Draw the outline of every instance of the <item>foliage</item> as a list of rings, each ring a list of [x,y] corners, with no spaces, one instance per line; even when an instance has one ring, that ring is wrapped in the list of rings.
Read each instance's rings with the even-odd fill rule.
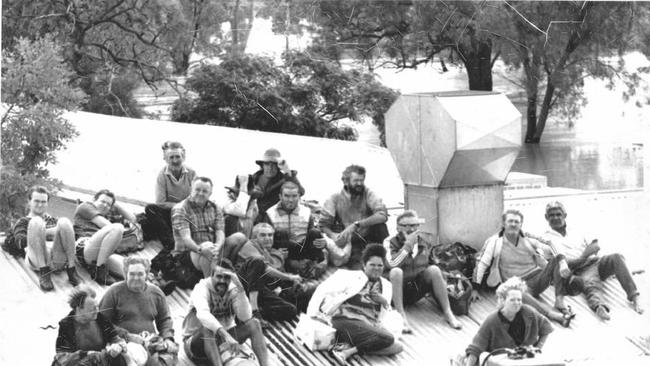
[[[351,140],[356,138],[353,128],[341,125],[342,120],[360,121],[365,117],[371,118],[376,125],[383,129],[383,115],[398,95],[376,81],[373,76],[356,70],[345,71],[333,62],[315,58],[306,53],[292,52],[285,55],[285,68],[277,67],[270,58],[242,55],[229,55],[218,65],[204,65],[196,69],[186,82],[186,88],[198,95],[194,98],[190,97],[176,102],[171,117],[177,121],[200,123],[267,131]]]
[[[1,152],[2,159],[0,197],[0,228],[6,228],[11,220],[24,214],[23,205],[26,200],[26,190],[35,183],[44,184],[53,188],[60,183],[50,178],[47,169],[48,165],[56,162],[56,152],[64,147],[66,142],[76,136],[76,132],[61,114],[67,110],[73,110],[84,101],[85,95],[80,89],[70,84],[74,74],[64,62],[62,55],[62,48],[48,36],[31,41],[18,38],[13,49],[4,49],[2,55],[2,94],[3,112],[0,124],[2,133]]]
[[[623,2],[586,2],[582,3],[564,2],[515,2],[500,5],[502,11],[497,13],[502,21],[495,22],[494,30],[504,41],[502,58],[507,65],[523,69],[524,86],[528,100],[526,142],[539,143],[549,116],[554,108],[556,113],[569,120],[578,115],[581,107],[586,101],[583,96],[584,77],[604,78],[612,86],[615,79],[622,79],[632,91],[638,84],[638,75],[624,71],[623,53],[639,45],[630,35],[636,33],[641,21],[648,16],[647,5]]]

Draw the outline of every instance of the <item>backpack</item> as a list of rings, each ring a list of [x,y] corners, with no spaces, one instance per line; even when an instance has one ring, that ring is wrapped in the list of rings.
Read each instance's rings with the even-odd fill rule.
[[[476,255],[476,250],[459,242],[456,242],[452,244],[442,244],[434,247],[431,252],[430,263],[438,266],[442,271],[451,272],[453,271],[461,273],[465,278],[472,278],[473,273],[476,262],[475,253]]]

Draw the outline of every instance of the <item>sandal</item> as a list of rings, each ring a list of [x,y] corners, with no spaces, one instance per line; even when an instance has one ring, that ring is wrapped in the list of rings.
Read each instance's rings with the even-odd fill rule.
[[[563,308],[557,308],[562,314],[566,316],[570,316],[575,317],[576,314],[572,311],[572,309],[570,305],[567,305]]]
[[[347,359],[344,354],[343,351],[350,347],[348,344],[344,343],[336,343],[331,346],[330,346],[328,350],[330,355],[342,365],[346,365],[347,363]]]

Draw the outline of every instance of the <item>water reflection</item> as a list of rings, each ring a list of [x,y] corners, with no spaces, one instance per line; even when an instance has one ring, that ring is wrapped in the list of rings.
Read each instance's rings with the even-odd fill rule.
[[[619,145],[567,142],[536,145],[524,145],[521,150],[513,166],[512,171],[543,175],[548,178],[548,186],[555,187],[563,187],[588,190],[643,188],[643,154],[642,147],[635,145]]]

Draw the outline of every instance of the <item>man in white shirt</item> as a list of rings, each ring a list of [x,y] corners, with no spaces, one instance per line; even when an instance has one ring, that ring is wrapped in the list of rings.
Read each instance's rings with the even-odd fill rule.
[[[550,228],[544,234],[542,239],[547,241],[561,254],[565,256],[574,275],[581,277],[584,283],[582,290],[586,297],[590,307],[602,320],[610,320],[609,307],[604,303],[602,282],[614,274],[625,292],[634,310],[638,313],[643,313],[639,300],[639,293],[623,256],[617,253],[602,256],[598,256],[600,247],[597,239],[589,239],[573,230],[568,230],[566,220],[567,214],[564,205],[557,200],[546,205],[545,216]]]

